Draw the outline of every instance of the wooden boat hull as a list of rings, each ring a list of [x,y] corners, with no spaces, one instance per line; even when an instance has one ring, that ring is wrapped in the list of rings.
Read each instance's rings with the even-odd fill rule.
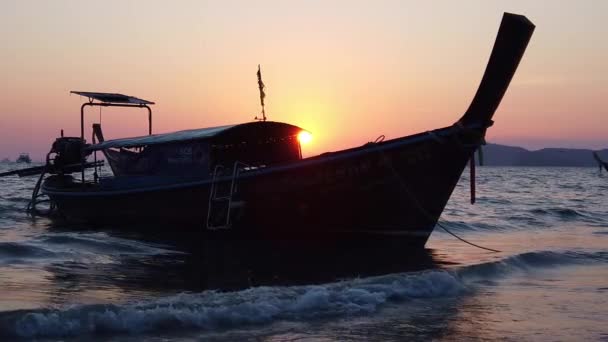
[[[464,143],[471,137],[454,126],[432,133],[427,133],[329,154],[278,167],[248,171],[240,174],[235,183],[237,188],[232,202],[240,205],[231,210],[231,228],[212,230],[207,227],[211,181],[205,181],[153,187],[142,187],[119,191],[95,189],[84,191],[76,183],[72,189],[57,184],[51,179],[45,182],[42,189],[56,205],[58,214],[71,220],[106,224],[140,224],[152,227],[169,225],[175,229],[197,229],[211,233],[251,238],[290,239],[340,237],[366,238],[370,236],[395,238],[399,237],[421,246],[426,242],[447,202],[467,162],[477,145]],[[217,184],[232,182],[232,176],[217,180]]]

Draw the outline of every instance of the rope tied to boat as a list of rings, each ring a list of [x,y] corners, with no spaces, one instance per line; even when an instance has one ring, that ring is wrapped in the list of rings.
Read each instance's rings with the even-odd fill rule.
[[[459,240],[472,246],[485,250],[497,253],[500,253],[501,251],[487,247],[481,246],[466,240],[460,237],[443,226],[440,222],[435,223],[445,231]]]
[[[417,198],[409,189],[403,178],[396,170],[391,162],[389,164],[394,176],[398,181],[398,182],[407,194],[410,199],[415,205],[423,216],[424,216],[431,222],[435,220],[426,210]],[[492,252],[498,253],[502,252],[500,250],[494,249],[476,244],[458,236],[443,225],[437,220],[436,225],[441,228],[449,234],[461,241],[474,247],[475,247]],[[474,202],[474,198],[472,198],[472,202]],[[473,189],[474,191],[474,185],[472,185]]]
[[[391,164],[391,168],[394,173],[400,184],[405,190],[408,195],[412,201],[417,206],[419,210],[428,220],[432,221],[434,220],[430,214],[424,208],[415,196],[411,193],[403,180],[403,178],[399,175]],[[466,239],[460,237],[441,224],[438,220],[435,224],[448,233],[456,238],[461,241],[472,246],[485,250],[498,253],[502,251],[482,246],[466,240]]]
[[[370,141],[364,144],[363,146],[375,145],[376,144],[382,143],[385,139],[385,135],[381,134],[383,135],[378,136],[374,141]]]

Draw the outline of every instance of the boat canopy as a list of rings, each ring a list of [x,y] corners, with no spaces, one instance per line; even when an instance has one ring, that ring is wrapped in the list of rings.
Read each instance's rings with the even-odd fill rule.
[[[110,148],[128,148],[181,142],[210,139],[212,138],[226,142],[236,143],[257,140],[277,139],[295,136],[304,130],[296,126],[284,123],[267,121],[265,122],[258,121],[242,124],[230,125],[180,131],[162,134],[158,134],[136,137],[107,140],[101,143],[90,145],[85,149],[89,151],[102,150]]]
[[[152,105],[156,103],[149,101],[141,99],[136,97],[115,93],[90,92],[76,91],[71,91],[71,93],[86,97],[88,97],[90,101],[95,100],[99,101],[103,103],[125,104],[146,105]]]

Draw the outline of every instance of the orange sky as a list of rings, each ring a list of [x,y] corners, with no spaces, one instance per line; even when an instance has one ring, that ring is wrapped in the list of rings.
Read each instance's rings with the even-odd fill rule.
[[[489,130],[488,140],[533,148],[546,146],[608,148],[608,1],[244,1],[42,1],[7,0],[0,2],[0,156],[14,159],[19,152],[30,152],[40,160],[62,127],[68,135],[79,135],[79,96],[69,95],[70,90],[119,92],[155,101],[154,131],[161,132],[250,121],[260,111],[255,72],[260,62],[267,89],[267,112],[270,120],[290,122],[310,130],[316,139],[304,149],[307,155],[363,144],[382,134],[392,138],[453,124],[466,109],[481,78],[504,10],[524,14],[538,26],[520,68],[495,117],[496,125]],[[104,110],[103,123],[107,138],[146,134],[145,113]],[[88,126],[99,114],[90,112]]]

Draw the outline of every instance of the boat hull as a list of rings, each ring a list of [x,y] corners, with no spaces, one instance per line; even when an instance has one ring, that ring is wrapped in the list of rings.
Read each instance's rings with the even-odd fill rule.
[[[153,187],[137,187],[126,190],[67,189],[50,181],[43,184],[43,190],[53,201],[59,215],[72,221],[140,227],[200,230],[209,234],[252,239],[396,239],[418,246],[424,246],[460,177],[471,154],[477,145],[463,143],[471,138],[455,128],[447,128],[435,133],[425,133],[410,137],[323,155],[282,166],[242,172],[235,181],[236,190],[232,197],[229,228],[213,229],[218,220],[208,219],[210,205],[214,215],[219,213],[219,221],[224,222],[227,205],[222,209],[222,201],[210,201],[212,180]],[[216,181],[216,186],[229,186],[233,178],[225,177]]]

